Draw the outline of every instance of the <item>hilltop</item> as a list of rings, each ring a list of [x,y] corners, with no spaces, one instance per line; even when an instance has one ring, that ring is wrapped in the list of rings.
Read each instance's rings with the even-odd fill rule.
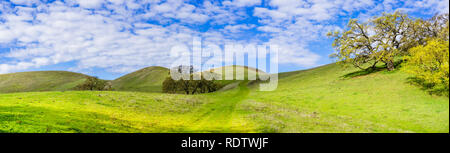
[[[249,80],[249,75],[257,77],[254,79],[258,78],[258,72],[260,72],[260,74],[266,75],[266,73],[264,71],[254,68],[246,66],[232,65],[228,65],[230,66],[225,66],[211,69],[206,72],[213,72],[214,74],[221,75],[223,80],[216,81],[218,82],[224,86],[220,91],[223,91],[231,89],[238,87],[238,86],[241,82],[245,81],[249,84],[253,84],[252,83],[257,81],[253,80]],[[226,74],[225,69],[227,68],[232,68],[234,73],[236,74]],[[226,75],[233,75],[233,80],[226,80]],[[244,79],[242,80],[236,80],[237,76],[245,76],[243,77]],[[244,69],[243,73],[237,71],[237,68],[241,68]]]
[[[161,92],[162,90],[162,83],[169,73],[169,69],[162,67],[156,66],[152,66],[150,67],[144,68],[121,77],[112,81],[113,88],[114,90],[123,91],[133,91],[154,92]]]
[[[87,76],[83,74],[71,72],[63,71],[36,71],[34,72],[24,72],[5,74],[0,74],[0,93],[18,92],[41,91],[58,91],[73,90],[76,86],[84,81]]]

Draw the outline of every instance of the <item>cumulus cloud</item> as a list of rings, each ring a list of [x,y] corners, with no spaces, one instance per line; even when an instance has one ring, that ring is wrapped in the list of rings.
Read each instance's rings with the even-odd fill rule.
[[[424,0],[401,2],[386,0],[380,3],[370,0],[270,0],[266,1],[250,0],[204,1],[200,3],[193,3],[189,1],[177,0],[72,0],[45,2],[37,0],[12,0],[8,1],[0,1],[0,73],[8,73],[68,62],[74,63],[69,70],[81,72],[95,68],[100,68],[110,72],[124,73],[133,71],[140,68],[152,65],[169,66],[174,59],[168,55],[171,47],[181,44],[191,45],[193,36],[202,37],[204,44],[217,44],[222,45],[227,43],[275,44],[280,47],[280,62],[305,67],[316,66],[318,62],[323,56],[310,49],[310,44],[325,39],[324,34],[328,31],[339,28],[342,24],[334,24],[339,17],[347,17],[355,14],[361,18],[367,17],[385,11],[394,11],[400,9],[414,11],[426,10],[431,14],[448,12],[448,0]],[[251,32],[258,33],[251,37],[240,37]],[[3,52],[1,48],[7,48]],[[366,10],[362,13],[357,11]]]
[[[420,0],[422,1],[417,1],[419,2],[408,4],[412,6],[409,7],[416,8],[432,8],[432,11],[429,13],[449,13],[449,0]]]
[[[11,0],[12,3],[19,5],[25,5],[29,6],[34,4],[38,4],[41,2],[38,0]]]
[[[5,22],[0,25],[0,41],[16,47],[9,52],[5,57],[15,59],[19,61],[6,64],[2,64],[1,72],[3,73],[47,65],[73,61],[77,61],[76,69],[80,70],[95,67],[109,69],[115,72],[119,70],[130,71],[120,67],[141,67],[145,65],[166,65],[167,50],[177,42],[186,42],[190,40],[190,36],[194,33],[190,29],[174,24],[168,27],[148,24],[147,26],[137,23],[129,23],[115,20],[110,17],[98,14],[92,14],[91,11],[76,7],[71,7],[67,6],[62,3],[53,3],[41,7],[44,11],[22,7],[17,7],[14,13],[3,15]],[[133,29],[128,28],[135,26]]]
[[[236,25],[228,25],[226,26],[221,30],[227,33],[236,33],[245,31],[251,29],[255,27],[255,25],[251,24],[240,24]]]
[[[239,7],[244,7],[253,6],[261,4],[261,0],[234,0],[230,1],[224,1],[223,4],[226,5],[234,6]]]
[[[166,2],[158,3],[151,3],[149,10],[144,16],[146,17],[144,18],[158,18],[163,17],[166,19],[168,18],[180,20],[183,22],[190,23],[203,23],[209,20],[209,16],[205,14],[199,9],[195,6],[193,5],[180,0],[167,0]],[[168,20],[162,20],[163,22]]]
[[[88,8],[97,8],[101,7],[101,6],[104,2],[104,0],[76,0],[76,2],[81,6],[79,7]]]

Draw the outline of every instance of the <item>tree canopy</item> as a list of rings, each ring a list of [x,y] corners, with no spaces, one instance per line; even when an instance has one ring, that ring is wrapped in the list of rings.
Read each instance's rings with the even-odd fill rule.
[[[337,52],[329,56],[336,58],[339,63],[349,63],[361,69],[367,70],[375,67],[379,63],[384,63],[387,69],[391,71],[395,69],[394,58],[400,56],[409,55],[409,49],[419,45],[425,45],[430,38],[439,37],[448,39],[448,29],[445,33],[445,24],[448,23],[448,14],[438,15],[429,20],[415,19],[408,17],[408,15],[397,11],[397,12],[391,14],[385,13],[378,17],[375,17],[365,22],[360,22],[356,19],[351,19],[347,25],[347,29],[342,32],[338,31],[330,32],[326,35],[330,37],[334,38],[333,46]]]
[[[199,75],[199,73],[194,73],[194,70],[192,66],[180,66],[175,68],[177,72],[181,73],[186,72],[188,72],[190,77],[189,79],[185,79],[181,78],[179,80],[175,80],[170,76],[169,76],[164,80],[162,90],[166,93],[183,93],[188,94],[207,93],[216,91],[222,87],[222,86],[213,79],[211,80],[204,79],[206,78],[202,76],[197,80],[193,79],[195,75]]]
[[[98,91],[107,90],[112,90],[112,87],[111,82],[99,79],[100,78],[88,76],[85,81],[81,84],[77,86],[77,89],[82,90],[100,90]]]

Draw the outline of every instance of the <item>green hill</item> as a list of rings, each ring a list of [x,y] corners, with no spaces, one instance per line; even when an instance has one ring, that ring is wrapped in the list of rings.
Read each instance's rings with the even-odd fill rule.
[[[71,90],[86,79],[86,75],[78,73],[69,72],[63,71],[37,71],[35,72],[23,72],[7,74],[0,74],[0,93],[17,92],[43,91],[58,91]]]
[[[162,83],[169,74],[170,69],[166,68],[157,66],[150,67],[144,68],[126,75],[112,81],[113,89],[117,91],[130,91],[151,92],[162,92]],[[243,80],[221,80],[217,81],[225,86],[224,89],[228,89],[235,88]],[[250,72],[250,74],[256,74],[258,70],[244,66],[232,66],[233,68],[240,67],[244,68],[245,78],[247,80],[247,72]],[[210,71],[223,76],[222,78],[225,79],[224,74],[225,67],[232,67],[230,66],[226,66],[224,67],[217,68],[210,70]]]
[[[123,91],[132,91],[153,92],[161,92],[162,90],[162,83],[167,76],[168,76],[169,70],[169,69],[162,67],[157,66],[154,66],[150,67],[144,68],[126,75],[112,81],[113,88],[114,90]]]
[[[320,132],[439,132],[449,132],[449,97],[434,96],[407,82],[410,75],[403,72],[400,67],[394,71],[383,70],[367,74],[355,68],[343,69],[340,65],[330,64],[312,69],[294,72],[281,73],[278,88],[272,92],[264,92],[256,91],[251,94],[252,102],[256,114],[258,107],[269,108],[264,111],[259,111],[259,121],[266,122],[264,129],[271,129],[278,132],[293,132],[297,131]],[[285,110],[280,115],[279,110]],[[273,121],[267,122],[268,117]]]
[[[367,74],[353,68],[345,69],[335,63],[311,69],[284,73],[280,73],[278,88],[274,91],[258,91],[257,84],[247,86],[248,81],[241,81],[236,88],[218,92],[196,95],[166,94],[156,93],[107,91],[93,91],[45,92],[0,94],[0,132],[288,132],[302,133],[307,132],[435,132],[449,133],[449,98],[432,95],[407,82],[409,75],[399,70],[389,72],[385,70]]]
[[[223,91],[232,89],[238,87],[239,84],[244,81],[248,81],[249,84],[256,81],[252,80],[248,80],[249,75],[257,77],[254,79],[258,78],[258,71],[262,72],[261,74],[265,75],[266,74],[264,71],[254,68],[246,66],[232,65],[229,66],[225,66],[212,69],[207,71],[208,72],[212,72],[215,74],[220,75],[222,76],[222,80],[216,81],[219,83],[223,85],[224,87],[219,91]],[[236,72],[235,74],[226,74],[225,69],[228,68],[233,68],[233,72]],[[224,80],[226,79],[225,76],[227,75],[231,75],[233,76],[233,80]],[[237,76],[244,76],[244,80],[236,80]],[[237,72],[236,69],[237,68],[242,68],[244,69],[243,73],[241,72]]]
[[[258,70],[258,69],[246,66],[232,65],[229,66],[225,66],[217,68],[215,68],[208,71],[210,71],[218,74],[222,74],[222,77],[225,78],[225,69],[229,68],[233,68],[233,69],[235,72],[237,68],[241,68],[244,69],[244,73],[238,73],[234,74],[235,76],[238,75],[243,75],[244,77],[244,79],[246,79],[248,78],[248,74],[257,76],[258,71],[261,71],[264,75],[265,73],[265,72],[261,70]]]

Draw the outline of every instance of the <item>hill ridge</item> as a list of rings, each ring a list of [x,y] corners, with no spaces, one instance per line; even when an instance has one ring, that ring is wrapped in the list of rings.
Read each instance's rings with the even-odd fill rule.
[[[127,74],[120,77],[114,80],[112,80],[112,85],[114,90],[125,91],[135,91],[156,92],[161,92],[162,90],[162,83],[167,76],[168,75],[169,69],[161,66],[149,66]]]
[[[30,71],[28,72],[20,72],[4,74],[0,74],[0,93],[21,92],[47,91],[57,91],[74,90],[76,86],[82,83],[88,75],[80,73],[73,72],[67,71]]]

